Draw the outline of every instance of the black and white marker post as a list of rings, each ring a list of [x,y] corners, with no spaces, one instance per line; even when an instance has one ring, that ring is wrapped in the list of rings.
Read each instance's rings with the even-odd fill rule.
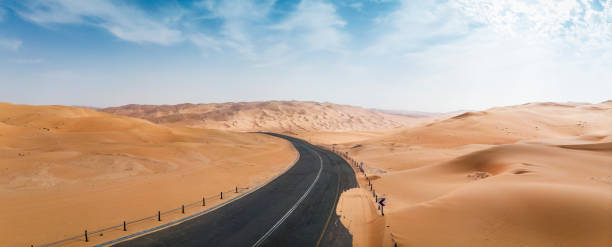
[[[381,197],[377,199],[377,203],[379,204],[381,211],[381,215],[384,216],[384,206],[386,206],[386,199]]]

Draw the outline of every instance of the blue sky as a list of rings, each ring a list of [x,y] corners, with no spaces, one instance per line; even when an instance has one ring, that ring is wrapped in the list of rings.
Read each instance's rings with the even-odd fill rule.
[[[612,99],[612,0],[557,1],[455,0],[441,1],[383,0],[292,0],[162,1],[60,0],[0,0],[0,101],[28,104],[52,104],[102,106],[113,106],[131,103],[163,104],[269,100],[313,100],[380,108],[431,111],[449,111],[459,109],[476,109],[535,101],[572,101],[597,102]]]

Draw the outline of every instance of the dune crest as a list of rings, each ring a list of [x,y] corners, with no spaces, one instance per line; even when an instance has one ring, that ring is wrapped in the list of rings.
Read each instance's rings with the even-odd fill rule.
[[[370,110],[359,107],[326,103],[295,101],[267,101],[263,102],[248,102],[209,104],[152,105],[128,105],[101,109],[105,112],[145,119],[155,123],[213,129],[225,129],[245,131],[357,131],[391,129],[404,125],[426,116],[410,116],[398,114],[385,113],[381,111]]]

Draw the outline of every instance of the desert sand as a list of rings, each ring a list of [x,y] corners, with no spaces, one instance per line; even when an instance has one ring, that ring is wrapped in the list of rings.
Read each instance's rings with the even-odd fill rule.
[[[371,192],[348,191],[342,194],[338,211],[343,223],[355,235],[354,246],[392,246],[394,242],[401,246],[612,246],[612,101],[599,104],[558,103],[534,103],[466,113],[446,119],[440,119],[418,126],[391,130],[368,139],[338,143],[337,135],[316,135],[321,145],[334,146],[366,164],[366,171],[377,193],[388,200],[384,217],[371,215],[376,211]],[[359,176],[363,188],[367,188],[367,182]]]
[[[105,112],[145,119],[157,123],[173,126],[185,126],[212,129],[220,129],[238,131],[268,131],[281,132],[285,131],[300,132],[323,131],[368,131],[394,128],[411,124],[424,118],[433,117],[438,115],[412,115],[392,114],[370,109],[366,109],[359,107],[326,103],[299,101],[266,101],[262,102],[250,102],[207,104],[153,105],[128,105],[101,109]]]
[[[77,234],[87,227],[112,225],[132,216],[138,218],[196,200],[204,193],[213,194],[234,186],[254,186],[286,169],[295,158],[295,152],[288,143],[268,136],[225,131],[272,131],[298,137],[319,145],[349,153],[354,158],[365,163],[365,170],[378,195],[389,200],[383,217],[377,209],[364,176],[357,174],[361,187],[343,192],[336,209],[342,223],[353,234],[354,246],[464,246],[612,246],[612,100],[598,104],[574,103],[532,103],[450,115],[437,114],[413,116],[327,103],[271,101],[267,102],[157,106],[130,105],[102,110],[131,117],[123,117],[87,109],[55,106],[36,107],[0,104],[0,168],[2,173],[0,195],[3,202],[0,215],[1,245],[39,243]],[[32,219],[46,219],[41,224],[31,225]],[[28,232],[43,232],[33,238]]]
[[[86,229],[93,230],[119,224],[124,220],[136,219],[156,214],[158,210],[164,211],[179,207],[183,204],[199,200],[204,196],[216,195],[221,191],[233,190],[235,186],[251,188],[266,181],[291,165],[297,156],[297,151],[286,141],[261,134],[162,126],[143,120],[105,113],[89,109],[61,106],[31,106],[0,103],[0,203],[0,246],[25,246],[42,244],[80,234]],[[125,233],[117,230],[103,236],[95,235],[90,243],[106,241]],[[130,226],[128,233],[158,222],[153,220],[134,227]],[[212,206],[221,200],[208,201],[206,206]],[[192,213],[202,208],[195,208],[186,213]],[[77,242],[78,247],[84,242]]]

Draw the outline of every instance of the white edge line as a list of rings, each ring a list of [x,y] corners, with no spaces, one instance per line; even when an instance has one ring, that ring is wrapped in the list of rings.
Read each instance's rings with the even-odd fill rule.
[[[317,155],[320,161],[320,168],[316,177],[312,184],[309,187],[306,191],[292,207],[285,214],[282,218],[277,221],[275,225],[272,226],[257,242],[252,245],[252,247],[257,247],[259,246],[274,232],[293,212],[306,197],[310,192],[319,179],[320,175],[322,171],[322,159],[320,155],[314,150],[308,147],[308,149],[309,149]]]
[[[245,196],[267,185],[279,177],[284,174],[296,165],[299,160],[301,156],[299,151],[294,146],[291,142],[287,140],[298,154],[292,165],[287,168],[279,174],[270,179],[266,182],[247,191],[225,202],[216,205],[212,207],[178,220],[174,221],[155,227],[148,229],[142,231],[109,241],[95,245],[93,247],[101,247],[121,242],[153,232],[159,230],[182,223],[186,221],[194,218],[211,212],[236,200],[240,199]]]

